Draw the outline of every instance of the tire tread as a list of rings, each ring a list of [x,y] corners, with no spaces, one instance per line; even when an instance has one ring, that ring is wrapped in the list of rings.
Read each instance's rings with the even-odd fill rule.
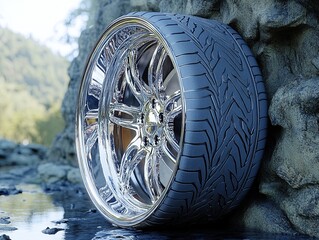
[[[258,64],[248,46],[237,32],[227,25],[210,20],[176,14],[150,13],[133,13],[132,16],[139,17],[152,24],[163,37],[173,52],[177,67],[183,84],[184,96],[187,108],[184,133],[184,144],[178,168],[167,195],[158,207],[142,226],[164,224],[173,224],[206,219],[214,220],[238,206],[242,199],[249,190],[258,171],[267,138],[267,97],[261,73]]]

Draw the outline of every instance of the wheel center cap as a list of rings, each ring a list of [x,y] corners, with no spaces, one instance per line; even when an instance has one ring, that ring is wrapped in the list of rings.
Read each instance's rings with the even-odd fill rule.
[[[143,114],[144,118],[143,120],[142,135],[146,145],[149,144],[152,146],[157,146],[160,141],[163,131],[163,115],[162,111],[163,109],[162,107],[156,100],[152,99],[146,103],[143,109]]]
[[[145,127],[144,125],[145,130],[149,135],[153,135],[157,131],[161,124],[158,119],[159,118],[158,115],[157,111],[154,109],[149,109],[145,114]]]

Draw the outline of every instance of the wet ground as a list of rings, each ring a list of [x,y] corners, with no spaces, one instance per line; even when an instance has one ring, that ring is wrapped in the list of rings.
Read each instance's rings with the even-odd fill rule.
[[[205,227],[196,227],[177,230],[170,229],[153,231],[130,230],[118,228],[107,222],[96,210],[92,204],[83,188],[66,183],[53,184],[49,185],[20,183],[6,175],[2,169],[0,177],[0,240],[8,239],[17,240],[23,239],[56,240],[73,240],[134,239],[237,239],[310,239],[305,236],[276,235],[244,230],[226,229],[215,229],[211,226]]]

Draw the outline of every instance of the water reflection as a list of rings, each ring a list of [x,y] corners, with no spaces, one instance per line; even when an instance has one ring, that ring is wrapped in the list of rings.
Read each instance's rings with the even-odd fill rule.
[[[6,234],[12,239],[45,239],[65,240],[65,234],[63,230],[52,236],[43,234],[41,231],[47,227],[55,227],[56,224],[50,221],[63,219],[64,211],[63,207],[54,205],[52,197],[44,193],[38,185],[22,185],[17,187],[23,190],[22,194],[6,196],[0,196],[0,217],[10,217],[11,224],[5,225],[0,225],[0,234]],[[4,230],[9,227],[14,227],[18,229],[14,231],[6,231]],[[66,228],[66,224],[62,224],[58,227]],[[4,227],[3,231],[1,231],[1,227]]]
[[[298,239],[311,239],[307,236],[303,236],[299,235],[295,236],[279,234],[270,234],[244,230],[240,229],[218,228],[212,229],[212,226],[175,229],[163,229],[155,231],[147,230],[132,230],[117,228],[109,223],[97,212],[92,210],[94,207],[86,194],[76,187],[68,186],[63,190],[56,189],[50,193],[44,193],[39,185],[21,185],[16,187],[23,190],[22,194],[7,196],[0,196],[0,218],[9,216],[11,224],[0,224],[0,235],[5,234],[14,240],[27,239],[54,240],[98,240],[121,239],[127,240],[168,239],[263,239],[278,239],[283,240]],[[53,228],[61,228],[66,229],[58,232],[54,235],[46,235],[41,232],[48,227]],[[17,227],[16,231],[9,231],[2,228]]]

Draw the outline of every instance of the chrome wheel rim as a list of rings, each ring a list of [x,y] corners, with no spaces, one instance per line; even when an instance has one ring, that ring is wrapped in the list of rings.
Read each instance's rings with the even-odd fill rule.
[[[180,79],[167,44],[162,36],[154,29],[145,22],[123,18],[110,26],[96,46],[88,62],[82,82],[78,100],[76,142],[77,151],[83,180],[91,198],[95,204],[104,215],[115,224],[123,226],[133,226],[143,221],[153,212],[164,197],[175,174],[181,149],[182,130],[184,119],[182,93],[179,83]]]

